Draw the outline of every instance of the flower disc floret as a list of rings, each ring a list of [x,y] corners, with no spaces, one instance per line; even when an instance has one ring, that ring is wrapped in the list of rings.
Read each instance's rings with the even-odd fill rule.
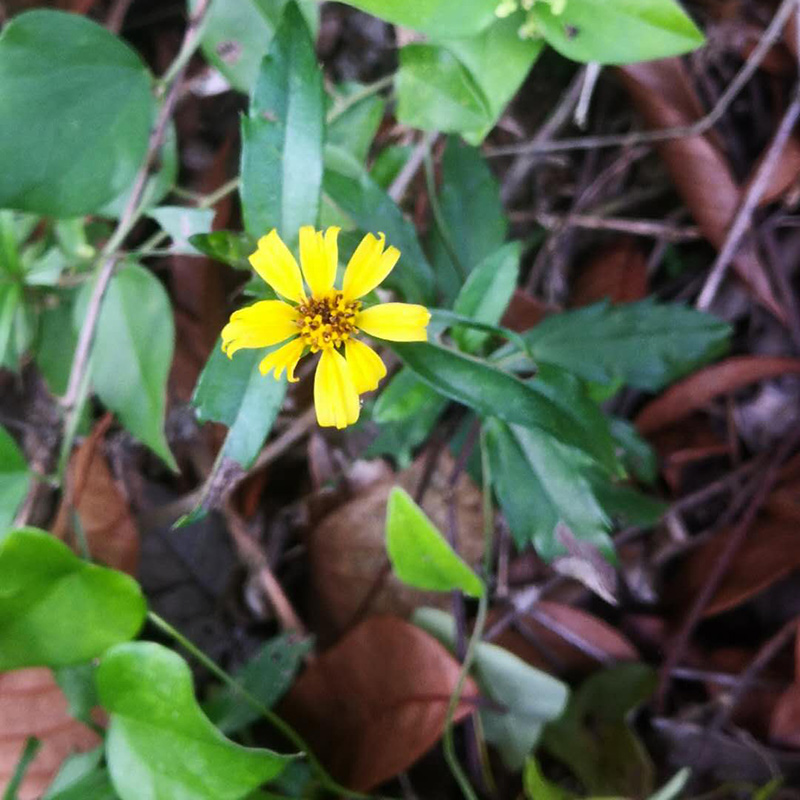
[[[363,305],[359,300],[347,301],[341,291],[334,291],[328,297],[318,298],[311,297],[297,308],[299,318],[298,323],[303,341],[313,354],[325,348],[339,347],[357,331],[355,320]]]

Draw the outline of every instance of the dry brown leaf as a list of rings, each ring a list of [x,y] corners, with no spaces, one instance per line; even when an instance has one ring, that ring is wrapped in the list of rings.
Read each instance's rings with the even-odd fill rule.
[[[111,474],[103,448],[104,436],[113,420],[109,414],[95,426],[93,431],[73,453],[68,469],[69,493],[72,506],[77,513],[91,554],[94,559],[135,576],[138,567],[140,551],[140,538],[127,502]],[[74,539],[71,521],[70,502],[66,501],[62,505],[53,527],[54,535],[71,543]]]
[[[717,249],[721,248],[741,200],[743,190],[737,184],[716,138],[710,135],[674,138],[656,145],[678,191],[704,235]],[[677,57],[622,67],[619,72],[634,104],[649,126],[656,129],[690,125],[702,117],[704,110],[694,90],[684,63]],[[752,245],[743,242],[733,262],[734,269],[749,286],[758,300],[780,319],[784,319],[784,312],[773,291],[765,268]]]
[[[587,305],[607,298],[614,303],[626,303],[643,299],[647,294],[647,265],[645,256],[632,237],[622,237],[598,252],[580,272],[572,293],[571,305],[576,307]]]
[[[635,420],[636,426],[641,434],[648,434],[684,418],[694,411],[699,410],[714,398],[737,390],[756,382],[789,374],[800,375],[800,359],[784,357],[762,356],[740,356],[731,358],[705,368],[672,386],[645,407]]]
[[[4,789],[15,770],[27,738],[33,736],[41,740],[41,748],[28,769],[18,796],[20,800],[32,800],[41,796],[66,757],[73,753],[86,751],[101,744],[97,734],[70,716],[67,701],[48,669],[34,668],[0,674],[0,793]]]
[[[758,518],[732,562],[717,591],[705,610],[705,616],[713,616],[742,604],[787,576],[800,566],[800,529],[795,522],[764,514]],[[705,584],[731,531],[726,529],[713,537],[686,558],[674,579],[670,581],[671,600],[680,608],[688,608]]]
[[[367,791],[403,771],[434,746],[442,735],[448,702],[457,682],[460,665],[437,640],[409,623],[393,617],[381,616],[366,620],[313,662],[294,685],[279,707],[278,712],[307,739],[313,751],[338,780],[355,790]],[[477,686],[469,679],[455,719],[461,720],[470,713],[478,696]]]
[[[385,537],[385,520],[388,495],[396,484],[413,494],[422,475],[426,458],[424,453],[413,465],[390,481],[380,482],[341,506],[323,519],[313,530],[308,544],[313,586],[320,612],[339,633],[351,623],[387,564]],[[483,522],[481,493],[466,473],[461,473],[455,488],[455,498],[459,553],[469,564],[479,564],[483,549]],[[369,604],[370,613],[389,613],[405,617],[421,605],[448,607],[448,595],[419,591],[406,586],[390,573]],[[423,508],[442,532],[447,531],[447,482],[453,469],[453,460],[446,451],[441,457],[423,501]]]
[[[502,325],[518,332],[522,332],[536,326],[546,317],[561,310],[559,307],[548,304],[543,301],[533,297],[522,290],[516,289],[506,310],[501,321]]]
[[[616,629],[604,621],[581,609],[551,601],[540,601],[535,608],[551,623],[549,627],[530,615],[521,616],[519,623],[531,635],[531,640],[510,628],[497,637],[496,644],[504,647],[535,667],[551,672],[557,667],[557,674],[564,676],[576,676],[586,674],[600,667],[601,661],[586,652],[587,648],[582,643],[603,656],[603,661],[637,661],[640,657],[636,648]],[[567,635],[554,631],[553,627],[561,628]],[[568,641],[569,636],[574,637],[573,642]]]
[[[770,739],[773,744],[784,747],[800,748],[800,684],[794,683],[780,697],[774,709],[770,720],[769,733]]]

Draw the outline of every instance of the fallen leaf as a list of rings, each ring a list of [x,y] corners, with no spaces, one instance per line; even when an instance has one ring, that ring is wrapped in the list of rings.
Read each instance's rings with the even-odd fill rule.
[[[111,474],[104,450],[104,437],[112,421],[111,415],[106,415],[95,427],[93,431],[73,453],[68,470],[69,491],[62,504],[53,527],[53,534],[75,546],[75,533],[72,528],[70,505],[76,511],[92,557],[102,563],[135,576],[138,567],[140,551],[140,538],[127,502]]]
[[[396,475],[394,479],[376,484],[327,515],[313,530],[308,543],[312,580],[320,613],[339,633],[351,622],[369,595],[374,592],[368,608],[370,613],[390,613],[404,617],[420,606],[448,607],[448,594],[417,591],[407,586],[389,572],[378,589],[377,584],[387,568],[385,522],[388,497],[393,487],[399,485],[413,495],[424,470],[427,456],[423,453],[410,468]],[[471,566],[479,565],[483,550],[483,518],[481,493],[466,473],[461,473],[454,490],[458,537],[458,554]],[[421,505],[433,523],[445,534],[448,529],[448,480],[454,465],[452,457],[446,451],[441,456]]]
[[[773,711],[770,721],[769,733],[770,741],[777,746],[795,748],[800,748],[800,684],[794,683],[780,697]]]
[[[702,408],[713,399],[721,395],[730,393],[756,382],[790,374],[795,375],[800,374],[800,359],[774,356],[741,356],[728,359],[700,370],[670,387],[643,409],[636,418],[635,425],[641,434],[648,434],[684,418],[694,411]]]
[[[546,303],[521,290],[516,289],[501,320],[501,324],[517,332],[521,332],[534,327],[550,314],[560,311],[559,307]]]
[[[571,295],[571,305],[575,307],[587,305],[606,299],[614,303],[632,302],[643,299],[647,296],[647,264],[645,256],[632,237],[621,237],[595,255],[580,271]]]
[[[758,518],[732,562],[717,591],[705,610],[704,617],[713,616],[742,604],[784,578],[800,566],[800,530],[795,522],[764,514]],[[687,556],[669,585],[668,595],[672,603],[686,610],[705,584],[732,530],[726,528]]]
[[[337,779],[354,790],[367,791],[403,771],[434,746],[442,735],[448,702],[457,682],[460,665],[436,639],[413,625],[393,617],[381,616],[367,619],[314,661],[297,681],[279,706],[278,713],[308,740],[313,751]],[[479,691],[471,678],[466,684],[455,719],[461,720],[474,710]]]
[[[5,788],[15,770],[27,738],[33,736],[41,740],[41,748],[28,769],[18,796],[19,800],[32,800],[41,797],[66,757],[73,753],[86,751],[100,744],[100,738],[90,729],[70,716],[67,700],[48,669],[34,668],[0,674],[0,793]]]
[[[717,138],[712,133],[701,136],[674,138],[658,144],[657,148],[678,191],[704,235],[718,250],[722,247],[744,192],[736,182]],[[634,104],[650,127],[656,129],[691,125],[706,113],[694,91],[685,63],[676,57],[621,67],[619,73]],[[752,244],[742,243],[732,264],[737,274],[749,285],[757,299],[781,320],[785,314],[774,294],[765,268]]]
[[[509,628],[497,637],[496,643],[512,652],[533,666],[563,676],[582,676],[594,671],[603,663],[640,660],[638,651],[617,629],[595,616],[581,609],[555,602],[542,600],[534,606],[539,618],[529,615],[522,615],[517,624],[526,630],[528,637]],[[588,654],[587,649],[594,651],[600,658]]]

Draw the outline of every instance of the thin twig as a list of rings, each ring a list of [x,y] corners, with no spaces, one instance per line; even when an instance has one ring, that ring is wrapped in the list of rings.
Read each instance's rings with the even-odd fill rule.
[[[744,197],[726,237],[724,244],[717,257],[696,302],[696,307],[700,310],[707,310],[713,302],[742,239],[750,225],[753,212],[764,194],[774,170],[800,114],[800,83],[795,86],[792,100],[764,157],[749,188]]]
[[[553,141],[533,141],[526,144],[489,148],[484,151],[485,157],[496,157],[523,154],[537,154],[611,147],[627,147],[701,135],[710,130],[725,113],[734,99],[750,79],[781,34],[789,16],[795,8],[797,0],[783,0],[772,21],[742,67],[714,107],[708,114],[690,125],[618,135],[603,135],[571,138]]]
[[[398,174],[389,187],[387,194],[398,204],[405,194],[411,181],[414,177],[423,163],[427,154],[434,146],[440,134],[436,132],[429,132],[423,136]]]

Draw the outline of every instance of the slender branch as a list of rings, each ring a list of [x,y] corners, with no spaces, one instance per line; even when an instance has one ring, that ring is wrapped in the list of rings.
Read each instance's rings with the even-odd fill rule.
[[[484,151],[486,158],[522,154],[564,152],[562,151],[615,147],[629,147],[642,144],[652,144],[673,139],[702,135],[711,129],[725,113],[734,99],[750,79],[780,36],[789,16],[796,7],[797,0],[783,0],[772,21],[743,66],[709,113],[691,125],[660,129],[655,131],[635,132],[627,134],[578,137],[552,141],[533,141],[526,144],[491,148]]]
[[[346,97],[340,103],[335,103],[332,109],[328,113],[326,120],[327,124],[331,124],[345,113],[351,108],[366,99],[376,94],[391,85],[395,78],[394,73],[381,78]]]
[[[98,258],[98,274],[78,340],[66,392],[61,401],[65,416],[65,430],[74,429],[74,418],[79,412],[81,387],[84,383],[102,305],[120,255],[118,251],[121,245],[140,217],[142,212],[140,205],[150,172],[163,142],[169,122],[176,104],[183,75],[189,59],[199,43],[200,30],[211,0],[200,0],[196,14],[192,17],[186,31],[181,49],[162,83],[169,86],[151,134],[145,159],[136,176],[127,202],[116,228]],[[66,436],[62,453],[71,446],[71,439]]]
[[[750,225],[753,213],[765,192],[775,168],[800,114],[800,82],[795,87],[792,100],[757,171],[754,179],[744,197],[726,237],[724,244],[717,257],[698,297],[696,307],[700,310],[707,310],[713,302],[742,239]]]

